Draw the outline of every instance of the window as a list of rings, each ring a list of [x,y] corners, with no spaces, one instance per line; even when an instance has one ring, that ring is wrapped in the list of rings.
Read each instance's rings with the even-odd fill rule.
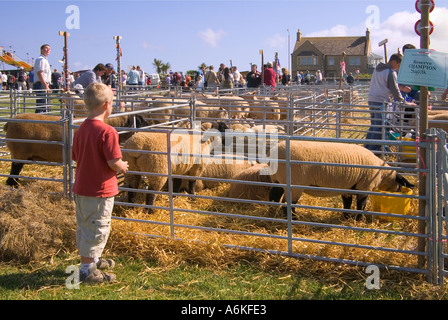
[[[329,57],[328,60],[328,65],[330,66],[334,66],[335,62],[335,58],[333,57]]]
[[[307,66],[307,65],[311,66],[313,65],[317,65],[317,57],[315,56],[299,56],[298,59],[298,65]]]
[[[360,61],[360,57],[350,57],[349,60],[349,65],[355,66],[359,66],[361,64]]]

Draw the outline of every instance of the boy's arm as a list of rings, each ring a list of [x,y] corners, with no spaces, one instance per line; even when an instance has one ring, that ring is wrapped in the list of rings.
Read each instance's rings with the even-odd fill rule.
[[[118,159],[115,159],[107,161],[109,167],[113,170],[118,172],[119,171],[123,173],[126,173],[128,169],[128,162],[126,161],[124,161],[120,158],[116,158]]]

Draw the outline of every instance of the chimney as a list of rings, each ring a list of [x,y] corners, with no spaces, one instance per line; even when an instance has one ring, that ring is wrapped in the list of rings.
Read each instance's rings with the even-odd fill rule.
[[[300,44],[302,37],[302,35],[300,29],[298,29],[297,36],[297,42],[299,42]]]
[[[365,51],[365,55],[368,56],[371,54],[371,45],[370,32],[368,28],[366,30],[366,40]]]

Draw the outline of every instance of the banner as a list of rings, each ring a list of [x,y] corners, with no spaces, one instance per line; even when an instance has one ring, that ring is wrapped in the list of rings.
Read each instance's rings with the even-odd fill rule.
[[[448,78],[447,74],[448,60],[448,54],[425,49],[406,49],[398,74],[398,83],[402,84],[420,86],[443,88],[447,88],[447,82]]]

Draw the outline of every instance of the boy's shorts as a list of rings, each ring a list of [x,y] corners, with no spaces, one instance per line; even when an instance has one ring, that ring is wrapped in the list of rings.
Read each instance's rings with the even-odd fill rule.
[[[93,258],[101,256],[108,239],[110,233],[111,221],[111,216],[114,204],[114,197],[103,198],[82,196],[75,194],[74,199],[76,206],[77,229],[76,240],[80,256]]]

